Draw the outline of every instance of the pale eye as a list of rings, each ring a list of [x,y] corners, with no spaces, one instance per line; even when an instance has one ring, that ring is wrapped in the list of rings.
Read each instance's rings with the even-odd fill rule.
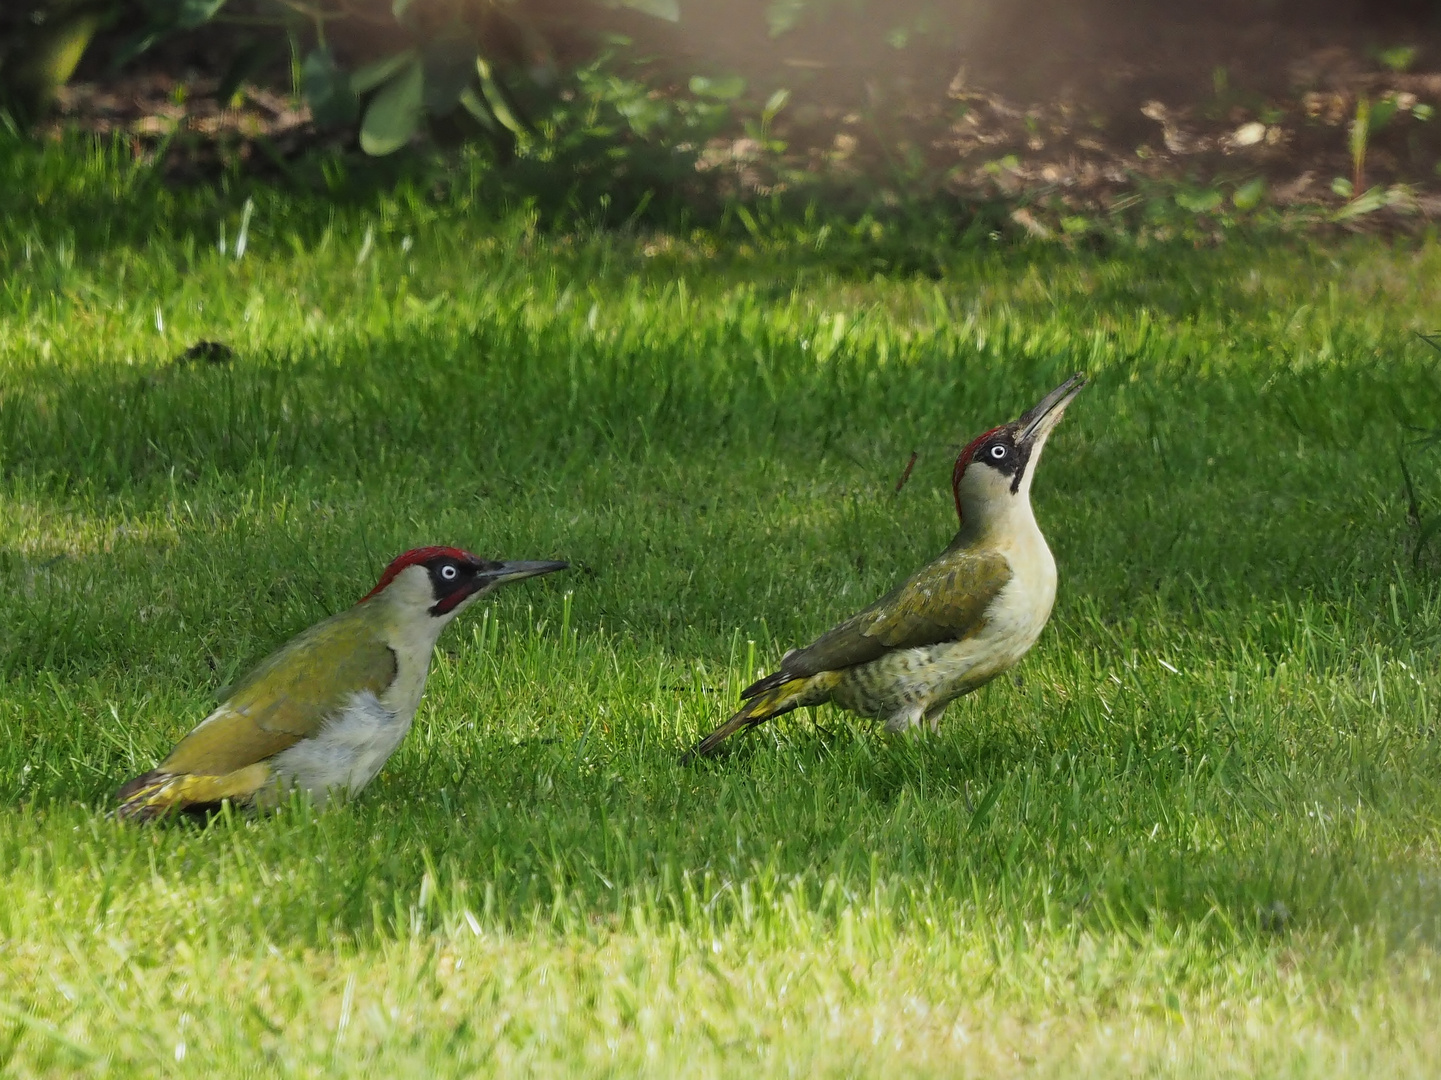
[[[453,565],[446,565],[441,568],[440,575],[443,580],[450,581],[455,580],[458,575],[458,569]]]
[[[1005,446],[1001,445],[995,445],[990,450],[990,455],[992,459],[998,461],[1004,459],[1007,454],[1007,450]]]

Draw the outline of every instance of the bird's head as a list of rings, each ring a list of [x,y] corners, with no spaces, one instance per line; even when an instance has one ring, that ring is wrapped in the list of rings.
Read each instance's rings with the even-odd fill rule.
[[[964,447],[957,458],[953,474],[953,488],[958,514],[963,524],[982,528],[1015,505],[1028,506],[1031,481],[1046,440],[1072,399],[1087,382],[1077,373],[1012,422],[986,431]]]
[[[476,599],[509,582],[565,569],[569,564],[558,561],[490,561],[457,548],[438,546],[413,549],[395,558],[385,569],[375,587],[362,599],[362,603],[382,597],[418,614],[423,612],[442,623],[447,622]]]

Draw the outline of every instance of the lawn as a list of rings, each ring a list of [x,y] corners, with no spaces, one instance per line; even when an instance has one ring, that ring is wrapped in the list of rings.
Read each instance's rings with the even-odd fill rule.
[[[1084,251],[908,236],[904,227],[758,223],[752,232],[538,229],[531,215],[411,183],[339,202],[259,190],[174,192],[109,154],[0,145],[0,588],[0,1063],[20,1075],[1429,1076],[1441,1058],[1440,544],[1441,454],[1423,440],[1441,415],[1440,355],[1416,334],[1441,325],[1441,247],[1431,240],[1266,240]],[[358,802],[151,828],[110,818],[114,788],[158,759],[244,667],[295,631],[359,598],[398,550],[443,541],[504,558],[569,558],[573,571],[511,588],[446,632],[413,734]],[[896,739],[827,708],[768,725],[718,762],[682,766],[679,751],[727,716],[747,679],[939,552],[954,529],[949,467],[960,442],[1020,411],[1075,369],[1093,377],[1050,442],[1034,488],[1062,581],[1053,622],[1020,669],[950,708],[938,734]],[[227,343],[229,363],[175,362],[200,339]]]

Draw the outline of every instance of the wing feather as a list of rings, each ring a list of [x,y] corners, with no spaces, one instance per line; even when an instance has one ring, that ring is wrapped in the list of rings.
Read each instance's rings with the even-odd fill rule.
[[[747,688],[742,697],[751,698],[789,680],[841,669],[876,660],[890,651],[962,640],[983,628],[988,607],[1012,576],[1006,557],[998,553],[974,553],[951,550],[942,555],[871,606],[828,631],[809,646],[785,655],[777,672]]]
[[[235,684],[226,700],[188,735],[156,769],[166,774],[222,775],[258,763],[286,749],[317,730],[358,692],[383,693],[396,678],[397,664],[394,653],[354,607],[313,626],[281,647]]]

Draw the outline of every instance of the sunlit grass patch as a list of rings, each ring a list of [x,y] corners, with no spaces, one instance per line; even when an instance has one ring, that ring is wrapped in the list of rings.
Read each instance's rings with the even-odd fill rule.
[[[1435,277],[1439,253],[1359,242],[1323,250],[953,251],[941,279],[872,274],[854,252],[680,235],[648,256],[645,237],[546,234],[525,220],[412,197],[338,209],[280,192],[258,192],[245,258],[216,251],[212,235],[240,203],[222,194],[112,191],[101,161],[44,181],[65,212],[20,211],[0,225],[0,1053],[18,1074],[232,1074],[260,1054],[271,1071],[791,1075],[973,1074],[1426,1075],[1436,1054],[1434,973],[1441,930],[1436,558],[1420,542],[1397,457],[1406,458],[1424,517],[1441,497],[1434,455],[1412,441],[1438,415],[1430,295],[1396,285]],[[289,635],[360,597],[397,550],[438,541],[502,557],[570,559],[573,571],[510,589],[446,633],[413,734],[352,805],[145,830],[107,818],[112,792],[206,714],[216,690]],[[725,717],[748,679],[939,551],[955,526],[948,483],[954,447],[1080,368],[1093,375],[1041,462],[1035,502],[1062,573],[1053,625],[1020,669],[950,708],[939,735],[894,740],[829,709],[785,717],[715,764],[680,766],[678,752]],[[176,362],[199,339],[232,347],[224,363]]]

